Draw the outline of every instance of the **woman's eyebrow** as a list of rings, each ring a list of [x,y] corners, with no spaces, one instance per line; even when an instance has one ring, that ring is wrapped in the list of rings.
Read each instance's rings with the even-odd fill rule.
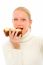
[[[24,21],[27,19],[25,18],[20,19]]]
[[[27,19],[25,18],[20,18],[20,19],[21,20],[25,21]],[[15,18],[12,20],[19,20],[19,19],[19,18]]]

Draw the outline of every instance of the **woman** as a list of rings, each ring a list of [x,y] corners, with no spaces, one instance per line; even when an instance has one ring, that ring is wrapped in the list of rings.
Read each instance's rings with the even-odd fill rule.
[[[32,25],[31,15],[29,11],[24,7],[20,7],[16,8],[13,12],[12,22],[15,29],[20,29],[22,32],[22,36],[20,35],[21,36],[17,36],[18,32],[16,30],[16,34],[14,30],[12,32],[10,28],[9,32],[9,36],[10,40],[7,45],[4,46],[4,54],[6,59],[7,65],[42,65],[43,60],[42,55],[43,57],[43,40],[40,39],[31,35],[31,23]]]

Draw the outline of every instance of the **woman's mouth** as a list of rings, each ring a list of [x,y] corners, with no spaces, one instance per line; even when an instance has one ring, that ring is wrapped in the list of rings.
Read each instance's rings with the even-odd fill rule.
[[[17,28],[15,29],[19,29],[23,30],[23,28]]]

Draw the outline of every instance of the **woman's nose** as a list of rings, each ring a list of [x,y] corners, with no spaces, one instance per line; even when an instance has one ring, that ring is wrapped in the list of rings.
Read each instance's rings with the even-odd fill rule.
[[[22,20],[20,20],[22,19],[18,20],[18,24],[22,24]]]

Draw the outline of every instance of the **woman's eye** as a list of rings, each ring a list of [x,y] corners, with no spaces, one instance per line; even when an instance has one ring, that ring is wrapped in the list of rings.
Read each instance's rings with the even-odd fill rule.
[[[27,19],[22,19],[22,21],[25,21]]]
[[[15,18],[14,21],[17,21],[19,19]]]

